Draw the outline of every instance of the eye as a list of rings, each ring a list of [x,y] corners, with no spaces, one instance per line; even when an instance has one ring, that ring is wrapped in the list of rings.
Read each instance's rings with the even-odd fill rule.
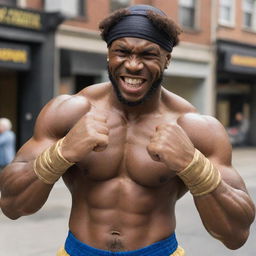
[[[141,55],[143,55],[143,57],[148,58],[154,58],[158,56],[156,53],[152,52],[145,52]]]
[[[124,49],[115,49],[114,52],[120,56],[124,56],[129,54],[129,51]]]

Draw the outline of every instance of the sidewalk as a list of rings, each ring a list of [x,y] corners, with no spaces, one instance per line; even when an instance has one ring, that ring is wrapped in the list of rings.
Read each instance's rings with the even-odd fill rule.
[[[9,256],[54,256],[58,248],[63,245],[68,229],[68,219],[71,202],[69,193],[61,180],[55,186],[45,206],[37,213],[27,217],[23,217],[15,221],[7,219],[0,211],[0,246],[1,250],[0,255]],[[177,204],[177,209],[176,213],[177,219],[177,237],[180,243],[186,250],[186,256],[252,256],[256,255],[256,223],[252,226],[250,238],[244,246],[239,250],[233,251],[227,249],[218,241],[212,238],[204,229],[193,202],[193,199],[188,192]],[[256,148],[236,148],[233,153],[233,164],[245,180],[248,190],[256,203]]]

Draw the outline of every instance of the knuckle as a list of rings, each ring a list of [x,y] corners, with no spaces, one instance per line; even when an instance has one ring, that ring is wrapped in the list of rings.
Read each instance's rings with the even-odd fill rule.
[[[151,143],[147,145],[147,150],[150,152],[154,151],[154,145],[155,144]]]

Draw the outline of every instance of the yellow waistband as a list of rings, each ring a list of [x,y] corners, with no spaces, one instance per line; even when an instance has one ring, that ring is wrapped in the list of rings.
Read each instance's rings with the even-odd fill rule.
[[[64,248],[60,248],[59,251],[58,251],[56,256],[69,256],[69,255],[65,250]]]
[[[169,256],[185,256],[185,250],[179,246],[176,251],[172,254]]]
[[[169,256],[185,256],[185,252],[183,248],[179,247],[178,247],[176,251]],[[62,248],[57,252],[57,255],[55,256],[71,256],[64,250],[66,249]]]

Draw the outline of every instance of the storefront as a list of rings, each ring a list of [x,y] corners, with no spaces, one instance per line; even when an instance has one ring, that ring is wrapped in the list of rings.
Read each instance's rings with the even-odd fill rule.
[[[17,136],[17,148],[31,137],[36,118],[42,107],[54,96],[55,80],[54,74],[55,66],[55,31],[62,18],[58,13],[48,13],[0,5],[0,116],[9,118],[12,122]]]
[[[252,145],[256,145],[256,136],[255,129],[253,130],[256,124],[256,46],[249,45],[235,44],[231,42],[223,41],[218,41],[217,46],[218,51],[217,52],[218,59],[217,66],[217,118],[227,127],[235,127],[237,122],[236,117],[240,112],[249,123],[245,144]]]
[[[67,25],[64,24],[60,26],[56,35],[56,48],[58,49],[59,63],[59,84],[58,93],[63,94],[63,93],[72,94],[77,92],[87,86],[109,80],[108,79],[107,74],[107,63],[106,59],[107,51],[106,43],[101,38],[98,32],[94,31]]]
[[[214,64],[214,56],[211,47],[206,45],[199,45],[181,42],[179,46],[178,46],[173,50],[171,62],[168,69],[165,72],[164,87],[170,91],[175,93],[180,96],[184,98],[194,105],[201,114],[215,115],[215,104],[214,81],[214,74],[213,70]]]

